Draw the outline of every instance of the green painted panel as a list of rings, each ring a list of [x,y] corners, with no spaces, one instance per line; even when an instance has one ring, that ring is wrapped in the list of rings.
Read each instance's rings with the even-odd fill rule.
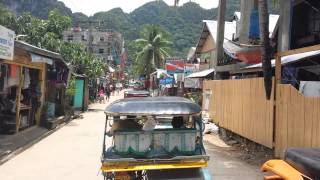
[[[82,108],[83,104],[83,100],[84,92],[83,93],[84,85],[84,80],[76,80],[76,92],[74,98],[74,107],[77,108]]]

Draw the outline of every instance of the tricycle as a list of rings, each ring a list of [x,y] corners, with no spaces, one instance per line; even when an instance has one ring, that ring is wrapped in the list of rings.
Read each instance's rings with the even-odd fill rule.
[[[126,90],[124,93],[124,98],[140,97],[149,97],[150,95],[151,94],[147,91],[139,90],[141,91],[135,90]]]
[[[201,108],[196,104],[187,99],[179,97],[145,97],[141,98],[129,98],[116,101],[111,104],[105,109],[106,119],[101,163],[102,162],[101,170],[105,180],[118,179],[126,180],[139,179],[210,179],[211,178],[206,168],[208,164],[209,158],[206,153],[203,143],[203,125],[200,114]]]

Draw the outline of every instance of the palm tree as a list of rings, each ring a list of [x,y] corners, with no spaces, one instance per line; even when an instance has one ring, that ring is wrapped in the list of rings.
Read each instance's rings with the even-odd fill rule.
[[[261,51],[262,49],[262,63],[263,67],[264,83],[265,87],[266,97],[269,101],[271,95],[272,89],[272,77],[271,56],[271,49],[269,35],[269,21],[268,4],[267,0],[259,0],[259,17],[260,37],[260,42],[262,46]]]
[[[135,40],[135,44],[137,48],[139,51],[136,56],[135,70],[137,74],[143,74],[147,75],[151,73],[157,68],[163,68],[165,63],[164,64],[165,58],[169,56],[169,53],[171,42],[167,40],[168,36],[166,32],[158,26],[154,25],[148,25],[146,26],[145,26],[142,32],[142,38],[140,39]]]

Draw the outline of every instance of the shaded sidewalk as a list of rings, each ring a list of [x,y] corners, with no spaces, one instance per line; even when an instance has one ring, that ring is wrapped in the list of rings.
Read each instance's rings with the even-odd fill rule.
[[[35,126],[27,129],[16,134],[6,135],[0,135],[0,165],[4,163],[14,156],[15,154],[20,153],[45,137],[50,134],[50,132],[55,130],[49,130],[45,128],[37,126]]]

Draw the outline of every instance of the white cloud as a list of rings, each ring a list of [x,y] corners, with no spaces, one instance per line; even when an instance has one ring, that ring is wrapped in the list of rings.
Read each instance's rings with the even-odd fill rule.
[[[65,3],[65,5],[72,9],[73,12],[81,12],[87,15],[92,15],[97,12],[103,11],[107,11],[114,8],[119,7],[123,9],[124,11],[128,13],[148,2],[153,1],[151,0],[59,0]],[[217,7],[218,3],[218,0],[191,0],[191,1],[195,2],[199,4],[204,8],[209,9],[215,7]],[[174,0],[164,0],[167,4],[172,5],[173,5]],[[190,0],[181,0],[180,5],[190,1]]]

